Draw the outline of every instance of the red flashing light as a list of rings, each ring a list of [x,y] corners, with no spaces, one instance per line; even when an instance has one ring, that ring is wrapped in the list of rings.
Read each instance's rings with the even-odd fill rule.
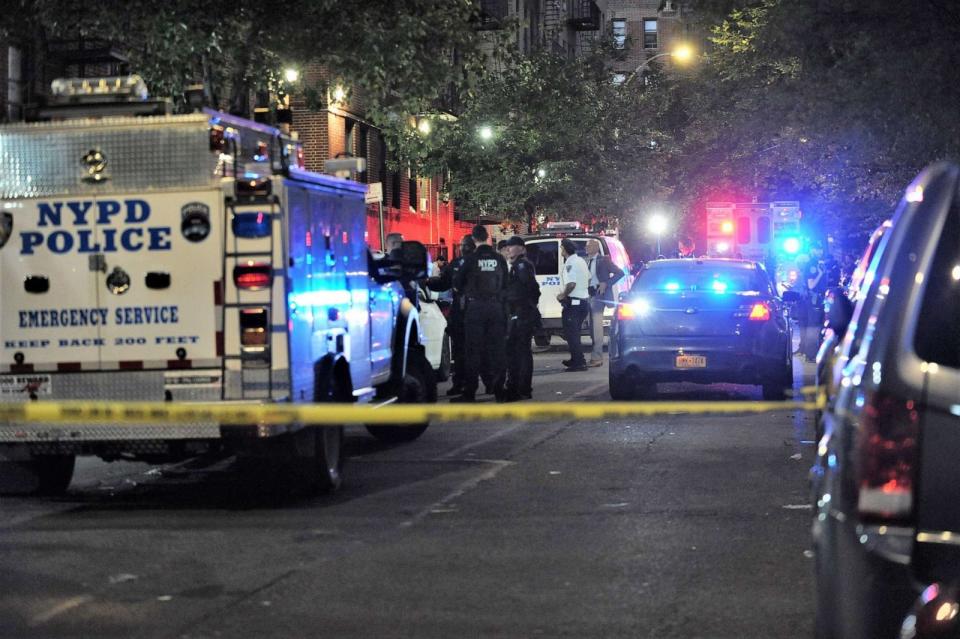
[[[254,291],[264,289],[270,287],[272,280],[272,268],[270,264],[264,263],[256,263],[248,262],[247,264],[234,267],[233,276],[235,285],[240,289]]]
[[[751,309],[748,318],[751,321],[769,321],[771,317],[770,309],[767,303],[755,303]]]
[[[617,319],[624,320],[634,319],[638,316],[635,310],[630,304],[624,303],[620,303],[617,308]]]

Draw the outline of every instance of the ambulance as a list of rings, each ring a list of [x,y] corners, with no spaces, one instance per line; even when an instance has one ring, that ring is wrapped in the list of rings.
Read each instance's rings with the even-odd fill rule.
[[[419,242],[405,242],[400,255],[374,260],[365,242],[365,185],[304,170],[297,139],[274,127],[211,110],[171,116],[168,101],[149,100],[139,77],[55,81],[53,105],[44,111],[46,121],[0,125],[0,333],[0,402],[47,402],[71,400],[262,403],[309,402],[369,402],[381,404],[436,401],[436,383],[421,346],[418,312],[400,284],[425,275],[427,252]],[[213,421],[184,424],[0,423],[0,493],[58,493],[68,488],[77,455],[167,464],[200,455],[237,456],[294,490],[310,492],[335,490],[342,482],[343,429],[304,425],[223,426]],[[370,433],[389,442],[415,439],[427,426],[371,426]]]

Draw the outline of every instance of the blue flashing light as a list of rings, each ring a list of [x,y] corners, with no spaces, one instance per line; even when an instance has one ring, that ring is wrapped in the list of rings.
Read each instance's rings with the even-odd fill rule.
[[[664,286],[665,290],[673,292],[678,291],[679,291],[680,287],[679,283],[675,282],[669,282]]]
[[[719,280],[714,280],[711,286],[714,292],[719,293],[724,293],[727,291],[728,285],[727,283]]]
[[[802,248],[800,239],[796,237],[788,237],[782,242],[783,249],[787,254],[794,255],[798,254]]]
[[[238,237],[252,239],[268,237],[271,233],[271,219],[270,215],[263,212],[246,212],[234,214],[231,224],[234,235]]]

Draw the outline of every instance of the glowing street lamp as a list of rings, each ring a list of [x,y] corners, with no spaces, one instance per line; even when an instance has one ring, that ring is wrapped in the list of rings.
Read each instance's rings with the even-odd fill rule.
[[[670,51],[665,52],[649,57],[637,67],[623,83],[624,87],[628,83],[643,70],[649,66],[655,60],[665,57],[671,57],[681,64],[686,64],[692,61],[695,56],[695,50],[688,44],[683,43],[678,45]]]
[[[299,78],[299,71],[294,68],[286,68],[284,71],[284,77],[287,83],[296,83]]]
[[[420,133],[424,135],[430,134],[432,130],[432,126],[429,119],[425,118],[420,118],[417,124],[417,128]]]
[[[661,253],[661,237],[668,227],[668,221],[665,216],[659,213],[654,213],[648,220],[648,229],[657,236],[657,256],[659,257]]]
[[[479,127],[478,131],[478,135],[482,141],[488,141],[492,139],[494,134],[492,127],[486,125]]]

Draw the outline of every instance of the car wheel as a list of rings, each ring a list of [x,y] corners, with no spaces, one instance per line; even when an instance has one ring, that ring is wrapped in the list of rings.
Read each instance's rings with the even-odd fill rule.
[[[444,333],[441,349],[441,359],[440,364],[436,372],[436,380],[439,382],[444,382],[448,380],[451,372],[452,348],[449,334]]]
[[[632,377],[627,375],[619,375],[609,374],[609,391],[611,398],[615,401],[629,401],[634,399],[636,394],[636,386]]]
[[[433,370],[425,356],[422,347],[416,346],[409,349],[408,355],[407,370],[398,390],[398,403],[413,404],[435,403],[437,398],[436,383]],[[416,440],[427,428],[429,424],[412,424],[408,425],[367,426],[368,432],[379,440],[388,443],[401,443]]]
[[[45,455],[33,457],[29,460],[0,462],[0,494],[9,495],[58,495],[65,492],[71,481],[75,465],[75,455]]]

